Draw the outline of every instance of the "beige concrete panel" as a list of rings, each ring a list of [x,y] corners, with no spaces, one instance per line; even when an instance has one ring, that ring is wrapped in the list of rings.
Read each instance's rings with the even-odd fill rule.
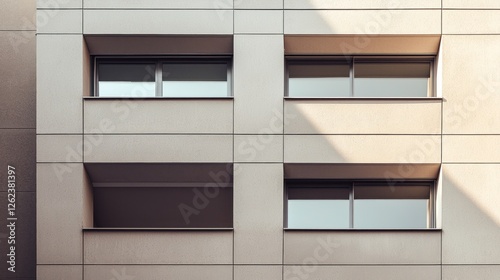
[[[500,265],[467,265],[453,266],[443,265],[443,280],[466,280],[471,279],[484,280],[488,280],[498,278],[498,275],[500,275]]]
[[[233,0],[217,0],[213,1],[199,0],[192,0],[188,1],[182,0],[144,0],[140,1],[132,0],[84,0],[84,8],[89,9],[101,8],[118,9],[233,9]]]
[[[420,1],[404,0],[395,1],[375,0],[359,0],[355,1],[347,0],[338,0],[334,1],[328,0],[284,0],[285,9],[422,9],[441,8],[441,0],[424,0]]]
[[[36,122],[36,116],[35,112],[36,102],[36,75],[35,56],[36,52],[35,47],[36,39],[34,31],[0,31],[0,82],[2,86],[0,97],[0,128],[35,128]]]
[[[490,8],[495,9],[499,9],[500,7],[500,2],[496,0],[443,0],[443,8],[450,8],[471,9],[477,8],[482,9],[486,9]]]
[[[37,8],[48,9],[73,8],[82,8],[82,0],[37,0]]]
[[[495,244],[500,244],[500,206],[498,202],[500,198],[499,177],[500,164],[443,164],[443,171],[442,217],[443,229],[443,264],[500,264],[500,252]]]
[[[489,163],[500,163],[500,135],[443,135],[443,162],[449,162],[458,163],[462,162]]]
[[[27,0],[23,1],[13,0],[6,0],[2,2],[2,9],[0,9],[0,18],[2,19],[0,23],[0,30],[35,30],[36,28],[35,11],[36,13],[36,0]]]
[[[331,279],[334,275],[334,279],[343,280],[360,280],[373,279],[396,280],[404,279],[413,280],[441,280],[441,267],[437,265],[435,266],[429,266],[414,265],[410,266],[311,266],[285,266],[283,280],[290,280],[303,279],[299,277],[306,275],[308,280],[314,280]]]
[[[84,172],[83,165],[71,163],[43,164],[39,163],[37,166],[37,264],[82,264],[82,223]]]
[[[440,35],[380,35],[374,36],[367,34],[360,34],[356,35],[349,35],[345,36],[339,35],[285,35],[285,55],[353,55],[357,54],[370,55],[437,55],[440,43]]]
[[[8,180],[7,166],[13,166],[16,170],[16,191],[32,191],[32,192],[36,191],[36,137],[34,129],[0,129],[0,166],[4,166],[6,171],[0,174],[0,180],[5,183],[0,185],[0,191],[6,192],[8,188],[7,182]]]
[[[443,96],[446,100],[443,104],[443,133],[448,134],[497,134],[500,130],[500,84],[500,64],[491,61],[500,61],[500,53],[498,49],[500,42],[500,36],[446,36],[442,37],[443,61]]]
[[[84,10],[84,33],[87,34],[233,34],[233,10]],[[134,17],[133,21],[129,20]]]
[[[441,136],[423,135],[323,135],[284,135],[284,162],[289,163],[439,163],[441,158]]]
[[[81,135],[37,135],[37,147],[36,151],[37,155],[37,162],[82,162],[83,148],[83,139]]]
[[[269,265],[263,266],[253,266],[247,265],[243,266],[237,265],[234,268],[234,280],[254,280],[258,279],[275,280],[282,280],[282,266],[273,266]]]
[[[191,232],[181,231],[177,232],[173,231],[158,231],[146,232],[142,231],[136,232],[125,231],[125,232],[84,232],[85,244],[85,263],[88,264],[231,264],[233,255],[232,245],[233,239],[233,232],[217,232],[209,231]]]
[[[500,20],[500,13],[496,10],[443,10],[443,34],[500,34],[500,26],[498,23]]]
[[[340,231],[334,232],[322,231],[298,231],[296,232],[285,232],[285,260],[285,264],[292,264],[297,265],[309,263],[311,259],[320,264],[413,264],[441,264],[441,232],[437,231],[375,231],[371,232],[361,231]]]
[[[81,35],[37,35],[37,134],[58,133],[82,133],[82,66],[83,40]]]
[[[198,99],[190,100],[166,100],[168,99],[154,100],[108,99],[106,100],[88,99],[84,101],[85,133],[97,133],[101,134],[116,133],[202,133],[232,133],[233,129],[233,100],[202,100]]]
[[[232,280],[232,266],[224,265],[85,265],[85,279],[100,280],[107,280],[114,279],[118,280],[133,279],[149,280],[170,279],[196,280],[200,279],[213,280]]]
[[[234,121],[235,133],[281,134],[283,130],[283,119],[287,117],[283,115],[283,103],[284,87],[283,83],[284,71],[283,35],[236,35],[234,38],[235,45],[233,71],[234,69],[234,80],[235,112]]]
[[[71,33],[82,34],[82,10],[37,10],[37,20],[40,24],[37,25],[37,34],[50,33]]]
[[[132,135],[128,136],[120,135],[86,135],[84,142],[84,161],[87,162],[231,162],[232,158],[233,140],[232,136],[214,135],[207,136],[199,135]]]
[[[234,135],[234,162],[283,162],[283,135],[263,134],[258,135]]]
[[[234,13],[234,30],[235,34],[254,33],[264,34],[269,33],[283,33],[283,11],[265,10],[236,10]]]
[[[317,11],[305,10],[285,10],[284,15],[284,30],[285,34],[371,34],[375,35],[380,34],[440,34],[441,30],[441,10],[337,10],[321,10]],[[423,22],[427,24],[420,24]]]
[[[262,9],[283,9],[283,0],[235,0],[234,3],[234,9],[255,9],[253,10]]]
[[[235,164],[234,187],[234,262],[237,264],[282,264],[283,227],[283,168],[282,164]]]
[[[332,101],[324,100],[285,100],[285,114],[294,116],[285,126],[285,134],[292,134],[413,134],[439,134],[441,130],[441,100],[417,101],[409,101],[405,100],[399,101],[341,100]]]
[[[37,265],[37,278],[35,279],[42,280],[83,280],[83,266],[79,265]]]

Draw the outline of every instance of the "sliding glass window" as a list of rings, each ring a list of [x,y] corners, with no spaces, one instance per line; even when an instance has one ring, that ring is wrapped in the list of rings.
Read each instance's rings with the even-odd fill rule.
[[[312,98],[349,97],[381,98],[386,97],[433,97],[432,86],[432,79],[433,57],[354,57],[341,59],[329,57],[323,59],[302,57],[287,57],[287,97],[294,97]]]
[[[349,76],[350,65],[347,63],[333,61],[329,62],[321,61],[315,61],[313,62],[290,62],[288,65],[288,96],[293,97],[349,97],[351,84]]]
[[[228,97],[232,95],[230,79],[231,75],[231,66],[229,58],[207,58],[201,57],[191,58],[95,58],[95,96],[104,97],[126,97],[130,98],[153,97],[194,98]]]
[[[371,182],[359,181],[343,182],[316,180],[294,180],[286,182],[286,216],[285,223],[289,229],[423,229],[434,227],[434,182],[421,182],[403,183],[392,185],[382,182]]]

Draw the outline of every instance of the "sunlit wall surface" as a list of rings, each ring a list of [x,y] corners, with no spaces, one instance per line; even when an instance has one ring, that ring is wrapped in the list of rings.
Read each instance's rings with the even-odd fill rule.
[[[499,174],[500,89],[498,85],[500,32],[498,25],[500,5],[497,0],[355,1],[292,0],[244,1],[172,1],[57,0],[53,1],[6,1],[0,13],[0,74],[2,81],[0,129],[3,168],[13,163],[18,171],[17,273],[0,270],[0,279],[67,279],[74,280],[165,279],[270,280],[323,279],[398,279],[421,280],[494,279],[500,274]],[[310,191],[291,198],[286,186],[287,180],[309,180],[356,181],[353,192],[313,196]],[[355,189],[377,181],[393,186],[432,181],[435,189],[427,195],[395,196],[362,195]],[[1,261],[7,265],[6,226],[0,232]],[[134,195],[139,187],[153,190],[150,195]],[[5,205],[7,188],[0,188],[1,206]],[[170,195],[166,188],[182,188],[181,195]],[[220,215],[220,224],[210,223]]]

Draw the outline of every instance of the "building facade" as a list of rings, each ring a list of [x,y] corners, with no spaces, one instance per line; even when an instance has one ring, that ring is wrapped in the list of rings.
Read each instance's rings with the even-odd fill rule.
[[[21,3],[10,1],[0,13],[0,77],[2,81],[0,132],[3,162],[1,205],[8,205],[10,165],[15,168],[16,194],[16,272],[8,271],[10,228],[2,227],[0,242],[4,267],[0,279],[84,280],[159,279],[412,279],[497,279],[500,274],[500,142],[500,2],[495,0],[357,1],[291,0],[198,0],[192,1],[32,0]],[[7,222],[8,206],[0,211]]]

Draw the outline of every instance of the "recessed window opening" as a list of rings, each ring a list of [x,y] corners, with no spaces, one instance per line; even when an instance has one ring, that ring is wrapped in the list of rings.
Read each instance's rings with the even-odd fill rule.
[[[434,216],[434,182],[411,182],[392,185],[383,182],[371,181],[352,181],[348,182],[313,180],[287,180],[286,185],[286,220],[287,228],[302,229],[424,229],[435,227]]]
[[[365,57],[339,58],[333,57],[319,58],[297,57],[287,57],[287,97],[313,97],[317,98],[334,97],[359,97],[372,98],[395,97],[433,97],[432,86],[433,57]]]
[[[183,98],[226,97],[231,96],[231,66],[229,58],[225,57],[218,58],[208,57],[170,58],[128,58],[95,58],[95,86],[94,95],[101,97],[130,97],[134,98],[161,97]]]

